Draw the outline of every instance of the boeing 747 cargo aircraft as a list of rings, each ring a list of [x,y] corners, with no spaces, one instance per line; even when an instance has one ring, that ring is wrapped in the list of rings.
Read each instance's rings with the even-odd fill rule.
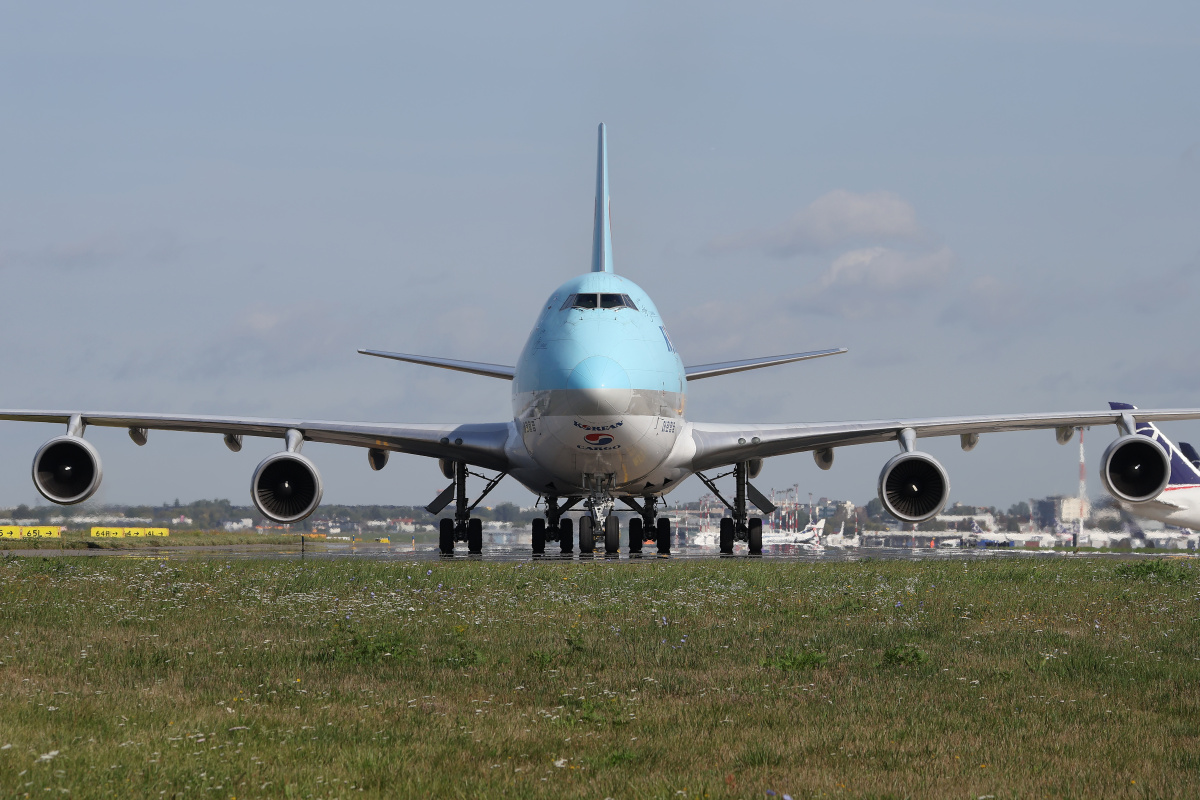
[[[732,553],[736,542],[745,542],[751,555],[762,553],[762,524],[749,507],[769,513],[773,506],[752,484],[766,458],[809,450],[822,470],[831,468],[837,447],[894,440],[900,451],[884,464],[878,478],[879,500],[896,519],[916,523],[936,516],[948,499],[950,484],[945,468],[918,447],[921,438],[957,435],[964,450],[971,450],[983,433],[1054,428],[1059,443],[1066,443],[1078,427],[1115,423],[1123,433],[1104,454],[1104,483],[1120,500],[1134,505],[1158,498],[1172,476],[1172,457],[1159,442],[1138,433],[1150,421],[1200,418],[1200,410],[1137,410],[1129,408],[1079,412],[787,424],[707,423],[687,419],[687,389],[693,381],[842,353],[841,348],[687,367],[650,297],[631,280],[615,273],[611,241],[606,131],[599,127],[592,269],[571,278],[548,294],[515,367],[366,349],[365,354],[511,381],[512,417],[490,424],[404,424],[64,410],[2,410],[0,419],[65,424],[65,432],[45,443],[34,455],[32,477],[38,492],[59,505],[83,502],[99,488],[102,472],[100,455],[84,437],[87,426],[126,427],[135,444],[144,445],[151,429],[220,434],[231,451],[239,451],[245,436],[282,438],[284,447],[261,462],[251,475],[251,499],[263,516],[280,523],[295,523],[311,515],[322,498],[322,480],[315,464],[300,452],[306,440],[364,448],[371,469],[383,469],[392,451],[435,459],[450,484],[428,508],[436,515],[453,503],[454,515],[441,520],[440,548],[447,555],[462,541],[471,553],[482,552],[482,524],[470,511],[506,475],[544,499],[546,513],[533,526],[533,553],[556,541],[562,553],[574,552],[576,533],[566,511],[583,504],[577,539],[580,552],[593,553],[599,538],[606,553],[619,552],[621,536],[613,507],[617,502],[637,511],[628,528],[628,550],[639,553],[645,541],[655,542],[659,553],[670,551],[670,523],[656,513],[665,495],[695,474],[731,509],[720,530],[720,552]],[[472,501],[467,488],[471,468],[495,473]],[[728,500],[716,487],[722,478],[733,478]]]

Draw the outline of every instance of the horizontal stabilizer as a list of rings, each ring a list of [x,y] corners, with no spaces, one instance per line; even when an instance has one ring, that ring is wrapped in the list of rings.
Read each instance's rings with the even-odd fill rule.
[[[398,353],[365,349],[359,349],[358,353],[368,355],[475,374],[500,379],[513,380],[515,373],[515,367],[493,364]]]
[[[693,366],[685,368],[687,380],[694,380],[794,362],[849,352],[846,348],[832,349],[793,354]]]

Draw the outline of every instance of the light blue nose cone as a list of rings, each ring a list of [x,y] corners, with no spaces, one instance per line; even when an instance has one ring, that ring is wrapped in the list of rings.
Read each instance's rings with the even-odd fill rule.
[[[632,396],[631,384],[627,373],[615,360],[602,356],[592,356],[580,362],[570,374],[567,385],[570,392],[572,412],[581,417],[591,418],[621,415],[628,410]]]
[[[628,375],[621,365],[612,359],[604,356],[592,356],[580,362],[571,373],[568,380],[568,389],[630,389],[631,385]]]

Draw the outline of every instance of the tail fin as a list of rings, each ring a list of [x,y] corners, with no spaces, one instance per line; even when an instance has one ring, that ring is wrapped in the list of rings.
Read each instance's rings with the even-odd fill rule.
[[[610,204],[607,156],[606,125],[601,122],[598,129],[597,177],[592,262],[591,272],[613,272],[611,233],[609,208]]]

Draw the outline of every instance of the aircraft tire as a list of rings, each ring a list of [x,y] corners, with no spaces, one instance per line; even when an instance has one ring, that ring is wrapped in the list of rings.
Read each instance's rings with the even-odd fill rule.
[[[472,518],[468,520],[467,527],[468,551],[471,554],[482,554],[482,520],[478,518]]]
[[[546,538],[546,520],[541,518],[535,518],[532,522],[532,552],[535,554],[544,554]]]
[[[664,517],[657,520],[657,549],[659,554],[665,555],[670,554],[671,550],[670,542],[671,532],[670,521]]]
[[[439,549],[442,555],[452,555],[454,550],[454,524],[453,520],[446,518],[442,518],[439,523]]]
[[[630,518],[629,525],[629,553],[641,553],[643,545],[643,521],[638,517]]]
[[[606,554],[615,554],[619,553],[620,520],[615,514],[611,514],[606,518],[605,527],[605,550]]]
[[[569,554],[573,552],[573,521],[570,517],[565,517],[560,520],[559,527],[559,532],[561,553],[565,554]]]
[[[762,519],[756,517],[749,520],[748,529],[749,554],[757,556],[761,556],[763,551],[762,536]]]
[[[720,520],[720,534],[719,541],[721,554],[725,555],[729,555],[733,553],[734,541],[734,522],[732,518],[725,517]]]
[[[595,548],[594,531],[594,520],[589,516],[584,515],[579,521],[579,549],[581,554],[589,554],[593,553]]]

